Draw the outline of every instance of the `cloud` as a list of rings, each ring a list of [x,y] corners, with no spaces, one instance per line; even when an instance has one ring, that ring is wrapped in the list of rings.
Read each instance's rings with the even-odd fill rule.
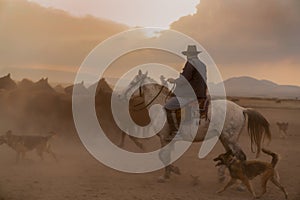
[[[237,0],[201,0],[201,3],[198,5],[196,14],[183,17],[171,25],[171,28],[182,32],[196,39],[205,47],[219,65],[226,65],[224,66],[249,64],[258,65],[261,63],[272,63],[278,61],[289,60],[292,62],[300,63],[300,4],[299,0],[290,0],[286,1],[278,0],[247,0],[243,1]]]
[[[0,71],[8,71],[19,66],[39,66],[43,69],[43,66],[61,66],[62,70],[67,66],[76,70],[88,53],[99,43],[112,35],[127,29],[128,27],[111,21],[98,19],[89,16],[80,18],[71,16],[65,12],[48,8],[44,8],[34,3],[30,3],[24,0],[0,0]],[[29,67],[28,70],[35,70]],[[23,72],[25,67],[22,67]]]
[[[69,12],[76,16],[80,15],[83,16],[89,14],[101,18],[111,19],[112,20],[121,23],[126,24],[133,27],[137,26],[150,27],[168,27],[172,22],[180,17],[185,15],[196,11],[195,7],[199,2],[201,0],[190,0],[186,1],[178,0],[111,0],[50,0],[29,0],[39,3],[44,6],[48,7],[52,7],[64,10]]]

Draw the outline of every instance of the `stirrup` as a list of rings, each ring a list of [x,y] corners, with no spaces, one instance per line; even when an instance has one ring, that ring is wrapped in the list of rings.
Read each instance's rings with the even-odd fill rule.
[[[178,132],[172,140],[173,141],[183,141],[184,140],[183,136],[179,131],[179,134]]]

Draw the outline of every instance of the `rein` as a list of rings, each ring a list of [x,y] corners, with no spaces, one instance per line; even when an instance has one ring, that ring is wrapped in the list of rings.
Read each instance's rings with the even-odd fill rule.
[[[138,111],[139,111],[144,109],[151,105],[161,93],[163,90],[164,86],[162,85],[159,91],[156,95],[151,101],[141,108],[137,109],[136,108],[133,110]],[[143,104],[145,102],[142,102],[140,103],[133,106],[136,107]],[[140,97],[142,93],[141,92],[142,91],[141,88],[141,86],[139,90],[140,90],[140,95]]]
[[[165,104],[167,100],[169,97],[170,97],[174,90],[176,85],[174,82],[171,90],[170,90],[168,94],[165,98]]]

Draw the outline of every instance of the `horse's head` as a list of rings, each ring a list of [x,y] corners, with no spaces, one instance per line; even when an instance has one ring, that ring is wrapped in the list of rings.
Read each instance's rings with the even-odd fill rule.
[[[147,71],[144,75],[140,69],[138,73],[134,78],[129,84],[123,91],[119,96],[122,99],[130,99],[131,96],[135,96],[138,94],[135,94],[137,90],[146,83],[149,78],[148,76],[148,72]]]
[[[142,102],[146,103],[147,107],[151,104],[164,104],[165,99],[167,98],[170,93],[168,88],[168,84],[164,76],[160,76],[160,78],[161,84],[160,84],[154,79],[148,76],[148,73],[143,73],[140,69],[138,73],[125,89],[119,93],[118,98],[119,102],[131,100],[138,100],[139,104]]]

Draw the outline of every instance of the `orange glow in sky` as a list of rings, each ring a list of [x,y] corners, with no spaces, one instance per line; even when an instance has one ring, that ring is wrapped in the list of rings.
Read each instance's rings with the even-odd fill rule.
[[[200,0],[125,0],[78,0],[30,0],[28,1],[36,2],[44,6],[58,8],[67,11],[72,14],[81,16],[84,15],[92,15],[101,18],[107,19],[134,27],[136,26],[147,27],[161,27],[165,28],[178,19],[183,16],[195,13],[197,4],[199,4]]]

